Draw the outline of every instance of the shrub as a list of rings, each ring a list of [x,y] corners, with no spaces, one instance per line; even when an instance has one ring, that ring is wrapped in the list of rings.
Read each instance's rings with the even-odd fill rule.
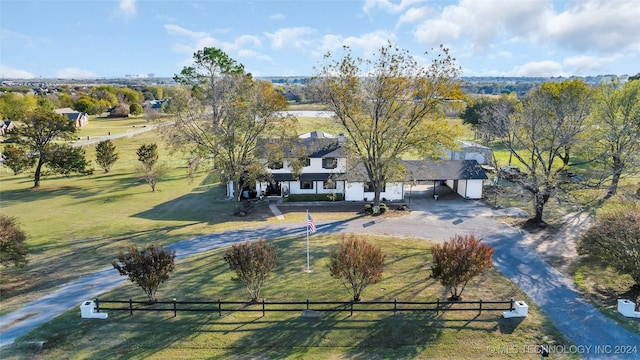
[[[462,292],[469,281],[474,277],[480,274],[492,266],[492,256],[495,251],[492,247],[480,243],[480,239],[476,239],[474,235],[468,235],[464,236],[456,235],[441,245],[435,245],[432,251],[433,256],[432,277],[440,281],[441,284],[449,289],[451,294],[450,300],[460,300]]]
[[[267,243],[264,239],[260,239],[256,242],[249,242],[233,244],[232,249],[227,252],[224,259],[229,265],[230,269],[235,272],[236,277],[231,280],[239,283],[244,284],[251,297],[251,301],[257,301],[259,297],[261,288],[265,280],[269,277],[272,270],[276,267],[278,260],[277,248],[272,245]]]
[[[165,250],[158,246],[152,245],[143,250],[139,250],[132,246],[127,254],[120,252],[117,261],[112,262],[113,267],[123,276],[128,276],[130,281],[141,287],[151,302],[156,302],[156,293],[159,285],[168,279],[170,273],[174,271],[175,267],[175,251],[171,251]]]
[[[288,201],[293,202],[316,201],[332,201],[328,195],[333,195],[331,194],[289,194]],[[334,201],[341,201],[345,199],[343,193],[335,193],[335,197]]]
[[[381,248],[375,245],[368,243],[365,237],[361,235],[345,235],[343,234],[337,249],[331,251],[330,255],[329,266],[330,273],[333,278],[340,279],[345,287],[353,296],[353,301],[360,301],[360,297],[362,292],[368,285],[376,283],[381,280],[384,267],[385,256],[382,252]]]
[[[367,213],[372,214],[376,213],[374,211],[374,204],[372,203],[368,203],[364,205],[364,211]],[[380,203],[379,206],[378,214],[383,214],[387,212],[388,210],[388,208],[386,204],[384,203]]]

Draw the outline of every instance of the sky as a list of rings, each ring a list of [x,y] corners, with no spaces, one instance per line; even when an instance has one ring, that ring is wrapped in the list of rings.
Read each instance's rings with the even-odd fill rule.
[[[257,77],[280,76],[312,76],[326,53],[340,54],[343,46],[349,46],[355,56],[372,57],[379,48],[390,42],[406,50],[425,66],[441,44],[448,48],[462,70],[462,76],[521,76],[548,77],[555,76],[632,75],[640,72],[640,0],[318,0],[261,0],[245,1],[223,0],[0,0],[0,78],[107,78],[133,76],[171,77],[193,62],[193,53],[205,47],[218,47]]]

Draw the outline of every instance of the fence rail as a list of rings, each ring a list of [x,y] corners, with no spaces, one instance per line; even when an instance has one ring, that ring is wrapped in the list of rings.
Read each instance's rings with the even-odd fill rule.
[[[350,312],[351,316],[355,312],[391,312],[395,315],[399,312],[433,312],[437,313],[449,311],[475,311],[480,314],[484,311],[514,311],[514,300],[504,301],[485,301],[481,299],[477,301],[443,301],[439,300],[428,302],[415,302],[392,300],[394,301],[362,301],[358,302],[352,301],[341,302],[331,301],[310,301],[268,302],[264,299],[259,302],[233,301],[190,301],[161,301],[150,303],[146,301],[120,300],[102,300],[95,298],[96,311],[127,311],[131,314],[142,311],[171,312],[176,316],[178,312],[217,312],[220,317],[223,312],[262,312],[262,317],[268,312],[300,312],[305,310],[320,312]],[[125,307],[110,307],[109,304],[125,304]]]

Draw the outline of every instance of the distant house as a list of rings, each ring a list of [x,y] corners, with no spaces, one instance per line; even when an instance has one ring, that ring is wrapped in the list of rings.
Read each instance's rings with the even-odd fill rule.
[[[82,127],[88,124],[88,114],[83,112],[79,112],[74,110],[70,108],[60,108],[53,111],[58,114],[66,116],[70,121],[74,122],[77,128]]]
[[[344,148],[346,138],[316,131],[300,135],[297,145],[306,151],[306,163],[300,174],[296,174],[287,160],[276,164],[269,164],[265,158],[264,162],[269,178],[256,182],[255,187],[246,188],[245,193],[263,194],[267,196],[287,196],[291,194],[341,194],[346,201],[371,201],[374,197],[374,191],[362,164],[349,164]],[[390,182],[384,185],[379,198],[389,201],[404,200],[404,184],[422,182],[444,183],[465,199],[482,199],[482,184],[488,177],[475,159],[467,160],[416,161],[408,160],[399,160],[406,167],[405,180]],[[230,197],[233,191],[233,183],[229,182],[227,191]]]
[[[0,135],[3,136],[15,128],[15,124],[13,121],[9,120],[5,120],[0,123]]]
[[[492,159],[492,152],[491,148],[482,145],[471,141],[461,140],[456,140],[460,147],[458,150],[446,150],[447,160],[475,160],[481,165],[489,164]]]

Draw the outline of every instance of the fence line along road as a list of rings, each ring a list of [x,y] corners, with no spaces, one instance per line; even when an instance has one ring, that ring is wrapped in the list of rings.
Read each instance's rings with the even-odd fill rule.
[[[514,300],[504,301],[485,301],[481,299],[477,301],[443,301],[439,300],[428,302],[413,302],[393,300],[394,301],[342,301],[307,301],[267,302],[264,298],[261,302],[233,301],[190,301],[159,301],[151,303],[147,301],[119,300],[102,300],[95,298],[96,311],[128,311],[131,315],[135,312],[173,312],[175,317],[178,312],[217,312],[220,317],[223,312],[262,312],[262,317],[268,312],[299,312],[303,311],[328,312],[343,312],[348,311],[353,316],[353,312],[393,312],[394,316],[398,312],[434,312],[438,313],[449,311],[477,311],[479,315],[484,311],[514,311]],[[126,307],[105,307],[104,304],[126,304]]]

